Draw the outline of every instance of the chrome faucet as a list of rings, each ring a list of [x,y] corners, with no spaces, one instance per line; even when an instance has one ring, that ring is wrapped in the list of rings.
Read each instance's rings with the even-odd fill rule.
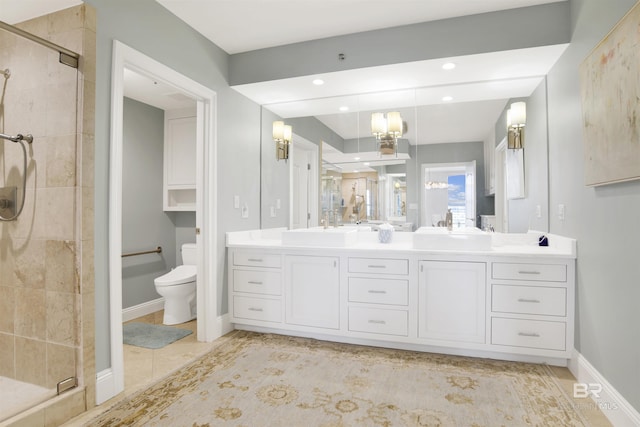
[[[337,228],[338,226],[338,209],[334,209],[333,214],[333,222],[334,228]]]

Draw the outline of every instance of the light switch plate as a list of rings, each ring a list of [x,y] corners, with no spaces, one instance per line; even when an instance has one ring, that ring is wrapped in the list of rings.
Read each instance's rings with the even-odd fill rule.
[[[237,194],[235,197],[234,195],[234,208],[236,209],[240,208],[240,198]]]

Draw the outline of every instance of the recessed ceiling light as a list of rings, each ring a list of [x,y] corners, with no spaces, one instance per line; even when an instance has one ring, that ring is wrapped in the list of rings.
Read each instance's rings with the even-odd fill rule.
[[[343,106],[339,107],[339,109],[340,111],[345,112],[349,110],[349,107],[347,106]]]
[[[369,166],[370,164],[370,162],[365,162],[363,163],[365,166]]]
[[[442,96],[442,101],[449,102],[447,101],[452,101],[453,99],[453,97],[451,96],[444,96],[443,98]]]
[[[319,86],[324,84],[324,80],[320,79],[315,79],[311,82],[315,85]]]
[[[356,161],[359,161],[360,159],[360,157],[354,157],[355,162]]]
[[[359,173],[359,170],[355,170],[352,172],[356,173]]]
[[[452,62],[447,62],[442,65],[442,69],[447,70],[451,70],[455,68],[456,68],[456,64]]]

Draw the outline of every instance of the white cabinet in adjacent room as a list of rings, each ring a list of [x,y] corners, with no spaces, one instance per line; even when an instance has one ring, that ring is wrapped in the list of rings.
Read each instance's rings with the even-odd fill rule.
[[[338,257],[321,256],[285,255],[285,271],[284,275],[286,303],[285,321],[287,324],[322,328],[339,329],[340,324],[339,319],[340,278]]]
[[[476,343],[485,343],[486,262],[419,261],[418,314],[418,337],[424,339]]]
[[[165,211],[195,211],[196,195],[196,139],[197,121],[195,109],[182,109],[180,110],[169,110],[165,112],[164,172],[164,178],[163,207]]]

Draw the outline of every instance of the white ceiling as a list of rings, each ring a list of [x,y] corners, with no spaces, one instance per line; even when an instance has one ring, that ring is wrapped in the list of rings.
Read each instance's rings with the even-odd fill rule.
[[[406,136],[414,143],[416,129],[420,135],[420,143],[429,143],[483,140],[489,133],[508,99],[529,96],[565,49],[566,45],[553,46],[392,65],[236,86],[236,90],[285,118],[289,117],[314,115],[346,139],[368,134],[368,119],[362,114],[360,118],[353,112],[398,109],[410,126]],[[230,54],[268,47],[358,32],[487,12],[556,2],[564,0],[263,0],[155,0],[160,4]],[[79,0],[0,0],[0,20],[14,23],[79,4]],[[182,107],[191,102],[171,89],[153,82],[129,79],[125,93],[131,97],[165,109]],[[454,61],[458,66],[452,71],[442,71],[441,66],[444,60]],[[312,86],[310,79],[320,77],[326,82],[321,86]],[[346,104],[351,108],[347,113],[338,113],[335,109]],[[443,95],[452,95],[453,101],[442,102]]]

